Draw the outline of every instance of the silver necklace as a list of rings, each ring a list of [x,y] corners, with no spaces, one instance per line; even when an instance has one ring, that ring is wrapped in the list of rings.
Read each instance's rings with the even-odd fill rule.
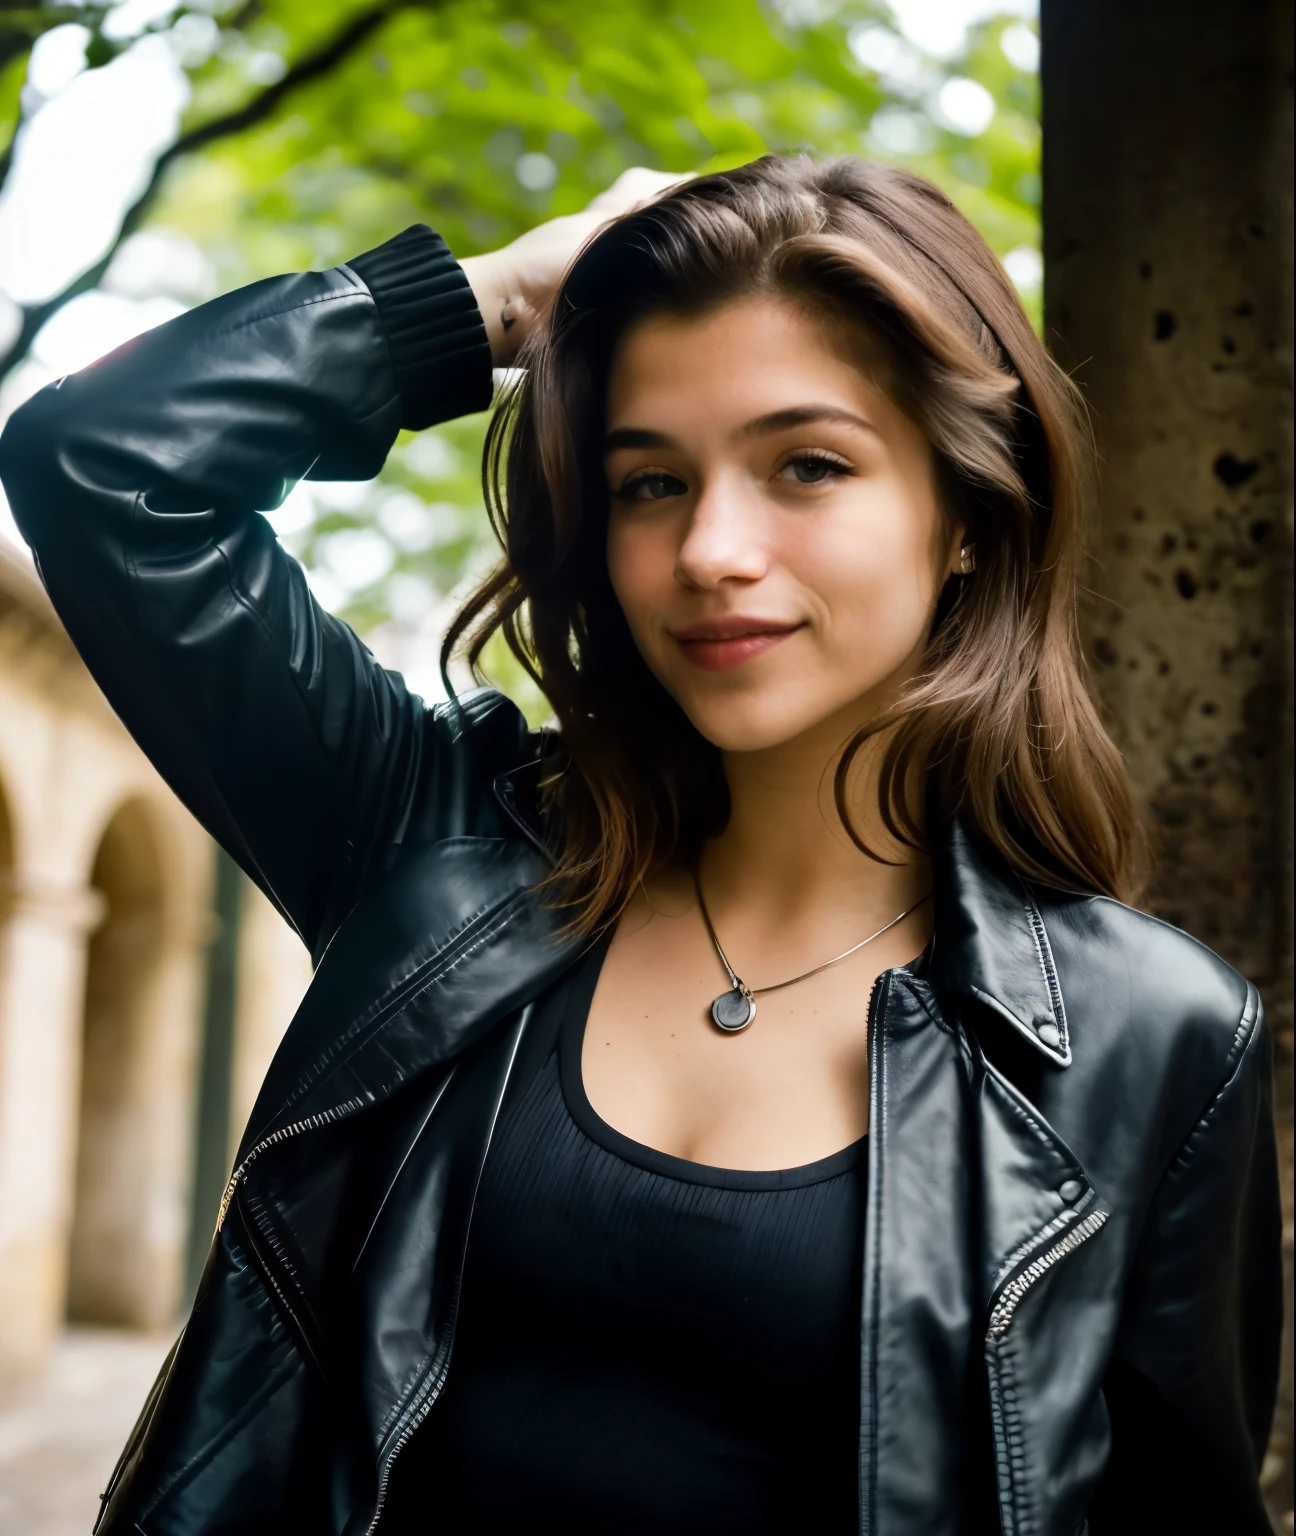
[[[718,956],[731,981],[731,988],[717,996],[711,1004],[710,1013],[715,1026],[725,1033],[736,1033],[751,1025],[757,1013],[756,996],[785,988],[810,978],[849,957],[890,930],[930,898],[930,892],[874,933],[835,957],[786,981],[758,988],[749,987],[736,973],[725,955],[711,920],[705,901],[698,872],[693,869],[693,879],[703,920]]]

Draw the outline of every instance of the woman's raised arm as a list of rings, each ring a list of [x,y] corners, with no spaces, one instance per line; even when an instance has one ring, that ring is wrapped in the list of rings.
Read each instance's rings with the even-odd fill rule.
[[[32,546],[47,590],[87,665],[132,734],[185,803],[252,876],[316,953],[348,910],[374,861],[398,836],[420,786],[437,775],[429,756],[449,750],[449,728],[379,665],[347,626],[321,610],[259,510],[274,508],[299,478],[363,479],[376,475],[401,427],[422,427],[489,404],[492,358],[476,301],[463,271],[433,231],[417,226],[346,267],[261,281],[191,311],[43,390],[13,415],[0,441],[0,472],[19,527]]]
[[[47,590],[86,663],[126,725],[172,787],[318,953],[413,814],[438,815],[438,795],[464,819],[458,721],[451,710],[426,711],[345,626],[314,603],[298,564],[282,551],[260,510],[275,508],[297,479],[365,479],[377,474],[400,428],[420,429],[489,404],[492,363],[509,363],[580,243],[599,225],[672,181],[656,172],[628,172],[584,213],[550,221],[496,254],[459,264],[433,231],[420,225],[339,268],[266,280],[202,305],[42,391],[15,413],[0,440],[0,473],[19,527],[32,546]]]

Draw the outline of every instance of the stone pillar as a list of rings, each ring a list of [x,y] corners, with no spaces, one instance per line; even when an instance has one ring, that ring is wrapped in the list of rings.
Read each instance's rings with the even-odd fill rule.
[[[215,917],[205,905],[169,914],[163,925],[159,957],[146,1002],[144,1078],[141,1111],[147,1121],[140,1163],[140,1187],[132,1224],[136,1245],[136,1262],[130,1284],[131,1305],[125,1320],[138,1327],[157,1328],[175,1323],[185,1297],[185,1266],[192,1202],[192,1160],[200,1040],[199,1033],[207,954],[214,935]]]
[[[0,1371],[18,1376],[38,1365],[52,1336],[62,1326],[78,1098],[80,1043],[87,937],[104,915],[102,894],[89,887],[62,887],[18,879],[0,898],[4,921],[5,964],[0,974],[0,1188]]]
[[[1223,6],[1212,0],[1042,0],[1046,332],[1064,365],[1074,368],[1094,411],[1103,461],[1103,490],[1087,623],[1089,652],[1113,727],[1146,805],[1157,848],[1149,905],[1217,950],[1260,985],[1276,1033],[1290,1241],[1292,1000],[1291,591],[1292,15],[1289,0]],[[1277,1528],[1291,1530],[1291,1347],[1288,1341],[1283,1403],[1265,1477]]]
[[[308,951],[302,941],[263,894],[246,878],[243,883],[237,985],[237,1002],[228,1160],[232,1161],[270,1062],[312,979],[313,972]]]

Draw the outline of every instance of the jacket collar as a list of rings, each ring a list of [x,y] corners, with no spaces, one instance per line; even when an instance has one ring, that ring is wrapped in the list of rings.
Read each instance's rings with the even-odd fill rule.
[[[947,823],[933,850],[935,884],[934,939],[931,966],[932,978],[947,991],[974,998],[1004,1019],[1028,1043],[1055,1066],[1066,1068],[1072,1061],[1065,1005],[1041,908],[1031,888],[1004,863],[973,842],[965,826],[955,818]]]

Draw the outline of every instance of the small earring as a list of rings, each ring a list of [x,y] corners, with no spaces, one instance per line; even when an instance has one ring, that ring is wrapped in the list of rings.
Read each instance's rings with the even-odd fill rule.
[[[961,546],[959,557],[959,573],[964,576],[972,574],[976,569],[975,543]]]

